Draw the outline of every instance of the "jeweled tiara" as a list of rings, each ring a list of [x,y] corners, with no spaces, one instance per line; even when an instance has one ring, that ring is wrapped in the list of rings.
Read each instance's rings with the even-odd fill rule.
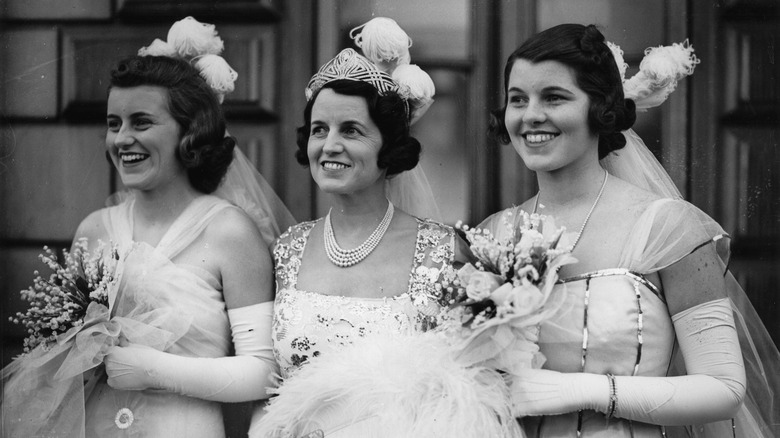
[[[380,95],[384,95],[389,92],[398,92],[398,86],[389,74],[379,70],[374,63],[352,49],[348,48],[341,51],[338,55],[322,66],[316,74],[312,76],[305,90],[307,100],[311,100],[314,95],[326,84],[335,80],[343,79],[367,82],[377,89]]]

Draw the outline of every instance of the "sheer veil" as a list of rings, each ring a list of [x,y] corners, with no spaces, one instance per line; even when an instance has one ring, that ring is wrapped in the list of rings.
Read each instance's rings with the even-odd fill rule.
[[[388,198],[395,206],[408,213],[419,218],[425,218],[437,221],[441,221],[442,217],[428,180],[419,163],[415,168],[404,172],[386,180],[385,187],[385,192]]]
[[[237,146],[234,150],[234,158],[223,181],[213,194],[227,200],[245,211],[257,225],[266,244],[270,246],[278,236],[290,226],[298,223],[265,179],[255,168]]]
[[[727,291],[732,304],[747,377],[747,391],[743,405],[733,420],[681,428],[667,427],[668,436],[701,437],[730,437],[734,436],[757,437],[780,437],[780,372],[780,353],[745,292],[728,269],[730,236],[711,218],[699,209],[701,223],[706,227],[722,261]],[[625,97],[635,101],[638,110],[642,110],[660,105],[674,89],[678,80],[692,73],[694,65],[699,62],[693,54],[693,48],[686,43],[648,49],[636,75],[624,83]],[[682,195],[668,174],[638,135],[632,129],[623,132],[627,142],[625,147],[610,154],[601,161],[604,168],[611,174],[664,198],[683,200]],[[678,70],[665,77],[654,67],[653,62],[673,60],[678,63]],[[669,375],[680,375],[685,373],[685,365],[679,350],[675,349]],[[622,52],[619,47],[609,43],[618,64],[622,64]]]

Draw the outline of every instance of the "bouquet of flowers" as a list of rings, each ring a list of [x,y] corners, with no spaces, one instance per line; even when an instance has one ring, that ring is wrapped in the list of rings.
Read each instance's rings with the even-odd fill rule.
[[[458,361],[467,366],[478,363],[502,371],[514,373],[523,368],[539,368],[545,361],[537,346],[539,324],[558,310],[560,300],[550,299],[553,287],[558,277],[557,272],[563,265],[576,262],[568,250],[558,246],[564,228],[556,228],[552,219],[542,215],[510,210],[502,216],[495,234],[485,229],[473,228],[458,223],[456,227],[464,232],[475,259],[457,270],[451,268],[444,276],[443,295],[449,310],[443,315],[442,329],[459,346]]]
[[[107,245],[100,241],[92,253],[88,252],[87,238],[77,240],[71,252],[63,249],[63,261],[59,260],[56,254],[49,247],[44,247],[44,253],[39,254],[39,259],[51,269],[52,273],[46,279],[36,270],[33,285],[21,292],[22,299],[30,303],[26,313],[17,312],[16,316],[8,319],[27,328],[28,335],[24,340],[24,352],[28,353],[40,346],[47,351],[56,342],[58,337],[73,328],[83,326],[90,305],[108,307],[108,290],[115,282],[115,269],[119,257],[116,247],[110,248],[111,258],[102,258]]]

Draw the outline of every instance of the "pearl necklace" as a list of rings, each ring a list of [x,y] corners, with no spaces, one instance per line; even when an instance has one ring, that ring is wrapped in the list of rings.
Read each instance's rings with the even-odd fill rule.
[[[327,256],[331,262],[340,267],[349,267],[360,262],[368,256],[378,245],[380,241],[389,227],[391,221],[394,213],[394,205],[389,201],[385,215],[377,227],[367,239],[362,244],[355,248],[347,250],[342,249],[337,243],[333,229],[331,219],[331,212],[329,211],[325,219],[324,230],[324,241],[325,251]]]
[[[602,185],[594,202],[586,216],[586,217],[573,243],[569,248],[569,251],[572,251],[579,241],[586,226],[591,216],[603,193],[607,183],[609,173],[605,170],[605,176]],[[539,203],[539,192],[537,194],[535,202],[533,212],[536,214]]]

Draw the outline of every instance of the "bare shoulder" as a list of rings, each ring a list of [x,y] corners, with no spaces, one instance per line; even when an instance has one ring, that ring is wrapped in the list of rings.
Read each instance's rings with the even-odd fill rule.
[[[248,215],[238,208],[225,208],[217,214],[207,227],[204,235],[210,244],[230,248],[236,245],[242,246],[247,245],[258,245],[265,247],[259,231],[254,223]]]
[[[108,238],[108,233],[103,220],[104,208],[90,213],[87,217],[82,220],[77,229],[74,237],[74,241],[85,237],[89,242],[96,242],[99,240],[106,241]]]

